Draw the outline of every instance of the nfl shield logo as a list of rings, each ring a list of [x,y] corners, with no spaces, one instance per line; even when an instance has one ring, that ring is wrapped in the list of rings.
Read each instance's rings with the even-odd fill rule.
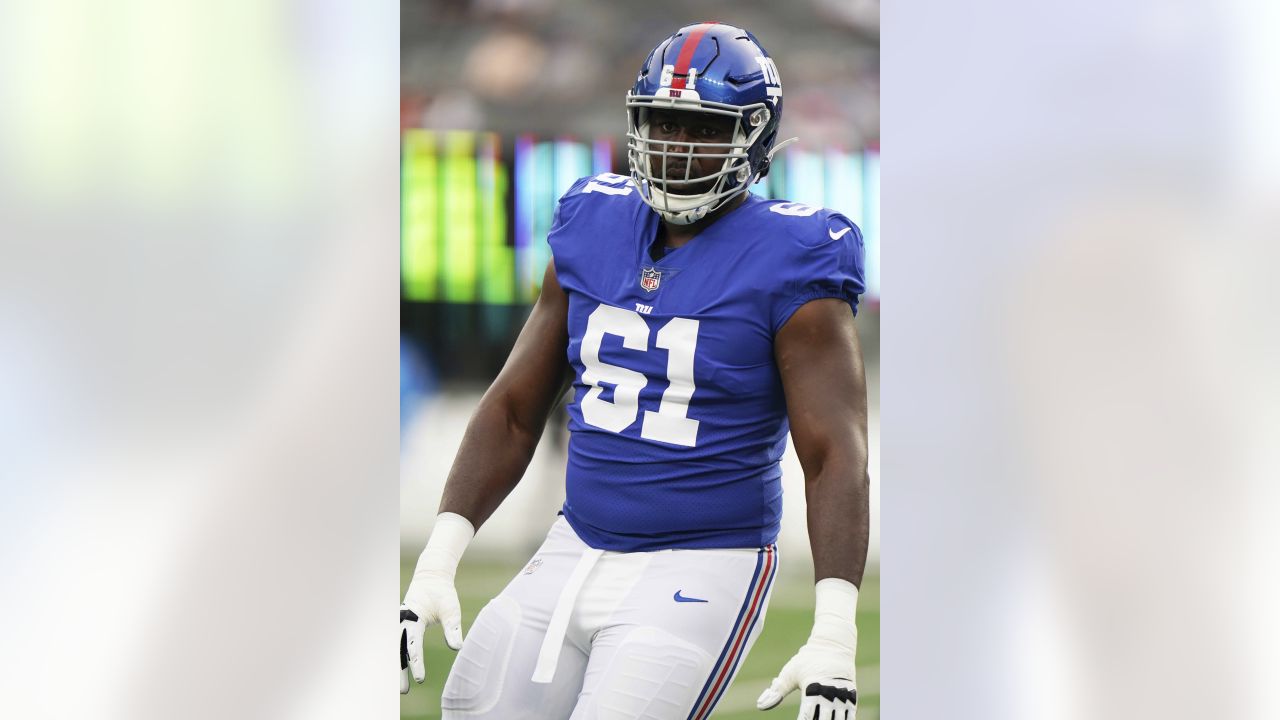
[[[649,292],[655,291],[659,286],[661,276],[661,272],[652,268],[642,269],[640,284],[643,289]]]

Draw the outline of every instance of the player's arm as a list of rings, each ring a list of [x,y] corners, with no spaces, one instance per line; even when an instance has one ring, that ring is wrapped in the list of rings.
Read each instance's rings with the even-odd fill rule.
[[[803,305],[777,334],[774,350],[783,385],[794,446],[805,476],[807,519],[816,580],[838,578],[860,587],[864,569],[869,537],[869,485],[867,471],[867,405],[864,369],[853,315],[847,303],[837,299],[820,299]]]
[[[791,690],[802,689],[801,717],[812,717],[816,708],[836,711],[835,717],[844,717],[844,710],[856,711],[854,675],[856,600],[865,565],[869,532],[869,484],[867,472],[867,407],[864,369],[852,312],[846,302],[833,298],[810,301],[795,312],[775,337],[775,356],[784,388],[793,442],[805,476],[808,527],[816,575],[816,610],[813,630],[807,642],[757,701],[761,710],[776,706]]]
[[[566,352],[568,341],[567,321],[568,299],[558,282],[553,264],[549,263],[545,274],[541,293],[502,370],[482,398],[468,426],[446,482],[439,509],[440,513],[454,513],[466,518],[476,530],[485,522],[521,479],[534,453],[549,415],[563,394],[570,376]]]
[[[443,627],[446,643],[456,651],[462,645],[461,612],[454,582],[458,562],[475,533],[521,479],[533,455],[549,414],[562,394],[570,376],[566,355],[568,299],[557,279],[553,264],[548,264],[541,292],[500,374],[485,393],[468,426],[446,483],[436,524],[420,558],[400,611],[401,693],[408,693],[410,672],[419,684],[426,678],[421,646],[425,628],[438,622]]]

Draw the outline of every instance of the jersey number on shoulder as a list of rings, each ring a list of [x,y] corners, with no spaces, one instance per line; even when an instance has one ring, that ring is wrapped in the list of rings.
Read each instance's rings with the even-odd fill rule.
[[[610,173],[603,173],[592,179],[583,189],[582,193],[597,192],[612,195],[626,196],[632,192],[632,187],[629,183],[631,177]]]
[[[811,216],[822,208],[797,202],[787,202],[769,206],[770,211],[783,215],[790,216],[804,217]]]
[[[580,404],[584,422],[618,434],[635,422],[639,408],[639,395],[648,382],[642,372],[600,361],[599,352],[605,334],[622,337],[624,348],[647,352],[650,329],[643,317],[636,312],[601,304],[589,317],[580,352],[584,368],[581,380],[590,387]],[[641,431],[641,438],[690,447],[695,447],[699,421],[687,417],[690,400],[696,388],[693,373],[699,321],[676,317],[661,328],[656,335],[656,346],[668,351],[667,374],[669,386],[662,396],[657,412],[645,410]],[[604,388],[601,383],[614,386],[613,401],[601,399]]]

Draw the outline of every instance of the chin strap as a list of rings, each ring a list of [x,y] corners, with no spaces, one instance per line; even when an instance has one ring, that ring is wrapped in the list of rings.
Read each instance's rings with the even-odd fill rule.
[[[771,162],[774,155],[787,146],[799,140],[799,137],[793,137],[775,145],[769,152],[766,157],[766,159]]]
[[[793,137],[775,145],[767,154],[762,165],[761,170],[752,181],[752,184],[761,180],[767,175],[772,163],[774,155],[787,146],[799,140],[799,137]]]

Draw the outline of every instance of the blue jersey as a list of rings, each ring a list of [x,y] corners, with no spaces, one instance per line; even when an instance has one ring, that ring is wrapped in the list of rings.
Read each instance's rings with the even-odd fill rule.
[[[863,250],[860,230],[839,213],[802,204],[764,200],[754,195],[685,244],[654,261],[651,251],[661,217],[643,203],[627,177],[608,174],[577,181],[560,201],[549,238],[558,280],[569,298],[567,356],[575,372],[573,399],[568,407],[570,436],[563,515],[586,544],[606,550],[633,551],[678,548],[742,548],[764,546],[776,540],[782,510],[780,461],[788,432],[784,395],[774,356],[774,336],[800,306],[817,298],[840,298],[855,310],[863,285]]]

